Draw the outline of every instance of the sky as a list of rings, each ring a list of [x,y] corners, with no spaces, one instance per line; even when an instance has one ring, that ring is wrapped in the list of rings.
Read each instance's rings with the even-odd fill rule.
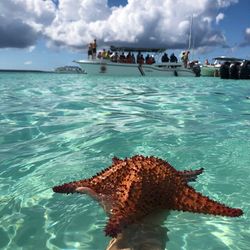
[[[211,62],[214,57],[222,55],[250,59],[250,0],[129,0],[5,0],[0,0],[0,69],[21,69],[44,70],[53,70],[58,67],[68,65],[74,65],[73,60],[87,59],[87,45],[96,38],[99,51],[111,45],[137,47],[166,48],[169,54],[173,52],[178,55],[191,44],[192,59],[196,59],[202,62],[207,58]]]

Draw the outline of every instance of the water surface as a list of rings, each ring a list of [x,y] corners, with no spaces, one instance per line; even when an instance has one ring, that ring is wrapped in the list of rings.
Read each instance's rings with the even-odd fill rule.
[[[165,222],[168,233],[167,249],[173,250],[180,249],[190,250],[197,249],[225,249],[240,250],[249,249],[250,237],[249,191],[250,187],[250,81],[223,80],[216,78],[98,78],[84,75],[28,73],[0,73],[0,80],[0,248],[5,249],[90,249],[104,249],[110,239],[105,237],[103,231],[107,219],[101,207],[87,196],[54,194],[50,187],[66,182],[91,176],[110,165],[113,156],[124,158],[137,154],[152,155],[165,159],[179,170],[204,167],[205,171],[193,185],[200,192],[229,206],[242,208],[245,213],[241,218],[228,218],[172,211]]]

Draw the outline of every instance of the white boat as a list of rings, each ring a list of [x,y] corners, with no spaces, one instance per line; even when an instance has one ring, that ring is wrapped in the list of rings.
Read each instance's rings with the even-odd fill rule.
[[[232,63],[238,63],[243,61],[243,59],[231,57],[221,56],[219,57],[213,58],[214,62],[213,64],[205,64],[201,66],[201,76],[211,77],[215,76],[216,77],[220,76],[220,68],[223,63],[227,62],[231,64]]]
[[[185,68],[182,62],[168,62],[164,63],[160,62],[156,62],[152,64],[141,63],[135,63],[113,62],[109,59],[97,59],[95,60],[79,60],[74,62],[78,63],[85,72],[90,75],[96,75],[119,76],[152,76],[156,77],[161,76],[192,76],[190,77],[200,76],[200,68],[198,64],[189,64],[192,66]],[[135,52],[140,53],[154,53],[154,59],[161,59],[161,55],[166,49],[140,48],[117,47],[111,46],[110,49],[113,52],[125,53],[123,52],[131,53]]]

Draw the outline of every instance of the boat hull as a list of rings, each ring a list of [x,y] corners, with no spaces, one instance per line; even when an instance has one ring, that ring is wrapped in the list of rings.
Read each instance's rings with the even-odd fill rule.
[[[218,71],[219,73],[220,66],[210,65],[203,65],[201,68],[201,76],[211,77],[218,76]]]
[[[138,65],[140,64],[117,63],[113,63],[109,61],[89,61],[79,60],[81,61],[74,61],[79,64],[82,69],[89,75],[96,75],[119,76],[154,76],[152,77],[159,76],[189,76],[191,77],[196,76],[195,72],[189,68],[185,68],[180,64],[169,63],[167,64],[151,64],[153,65],[146,64]]]

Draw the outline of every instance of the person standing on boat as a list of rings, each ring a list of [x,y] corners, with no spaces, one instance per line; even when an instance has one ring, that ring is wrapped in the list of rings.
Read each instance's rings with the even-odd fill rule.
[[[90,59],[88,60],[93,59],[93,48],[92,43],[89,43],[88,48],[88,59]]]
[[[185,68],[187,68],[188,63],[189,59],[189,56],[188,58],[190,51],[186,51],[182,53],[182,58],[181,58]]]
[[[97,47],[96,39],[94,39],[94,43],[92,45],[92,56],[94,60],[96,59]]]

